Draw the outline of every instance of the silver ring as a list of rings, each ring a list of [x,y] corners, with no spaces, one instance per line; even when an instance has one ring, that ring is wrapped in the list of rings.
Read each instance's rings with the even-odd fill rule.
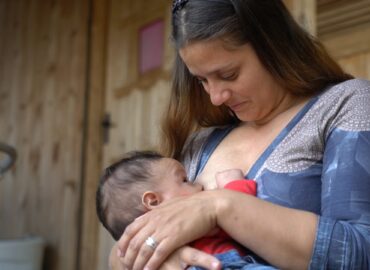
[[[145,242],[145,244],[154,250],[157,246],[157,244],[156,240],[152,237],[148,237]]]

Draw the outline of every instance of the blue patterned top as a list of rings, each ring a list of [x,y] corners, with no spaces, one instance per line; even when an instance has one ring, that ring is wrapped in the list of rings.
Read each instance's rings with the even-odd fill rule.
[[[258,197],[282,206],[309,211],[319,215],[319,223],[313,253],[310,264],[310,269],[370,269],[370,81],[354,79],[327,88],[322,94],[311,99],[305,106],[291,121],[259,158],[246,176],[247,179],[255,179],[258,187]],[[229,127],[206,129],[196,134],[189,139],[183,153],[183,162],[189,174],[189,178],[193,181],[202,170],[213,151],[221,141],[234,127]]]

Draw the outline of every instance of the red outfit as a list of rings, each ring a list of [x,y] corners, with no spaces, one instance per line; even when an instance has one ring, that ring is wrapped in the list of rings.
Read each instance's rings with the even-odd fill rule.
[[[205,252],[212,255],[226,252],[233,249],[238,251],[241,256],[246,255],[246,249],[239,244],[227,235],[221,228],[218,232],[213,235],[204,237],[199,239],[192,242],[191,246],[197,249]],[[251,180],[242,179],[244,180],[236,180],[231,182],[227,184],[224,188],[241,192],[252,195],[256,196],[256,181]]]

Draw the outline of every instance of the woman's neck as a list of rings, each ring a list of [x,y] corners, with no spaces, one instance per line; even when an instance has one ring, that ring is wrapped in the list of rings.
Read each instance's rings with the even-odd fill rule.
[[[308,97],[302,97],[289,95],[282,99],[270,112],[267,116],[261,119],[254,121],[242,122],[241,125],[247,125],[251,127],[257,128],[261,128],[267,126],[268,126],[274,122],[279,121],[280,118],[284,119],[287,117],[291,117],[297,114],[303,106],[307,103],[310,98]]]

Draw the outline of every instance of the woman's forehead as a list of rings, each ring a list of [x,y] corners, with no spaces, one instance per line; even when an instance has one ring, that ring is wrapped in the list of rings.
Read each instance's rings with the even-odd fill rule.
[[[179,50],[179,54],[191,73],[195,75],[208,75],[208,73],[213,73],[220,70],[230,68],[234,66],[236,62],[240,61],[242,55],[246,56],[247,50],[250,50],[250,45],[246,44],[233,49],[229,49],[222,40],[213,40],[209,41],[199,41],[191,43]]]

